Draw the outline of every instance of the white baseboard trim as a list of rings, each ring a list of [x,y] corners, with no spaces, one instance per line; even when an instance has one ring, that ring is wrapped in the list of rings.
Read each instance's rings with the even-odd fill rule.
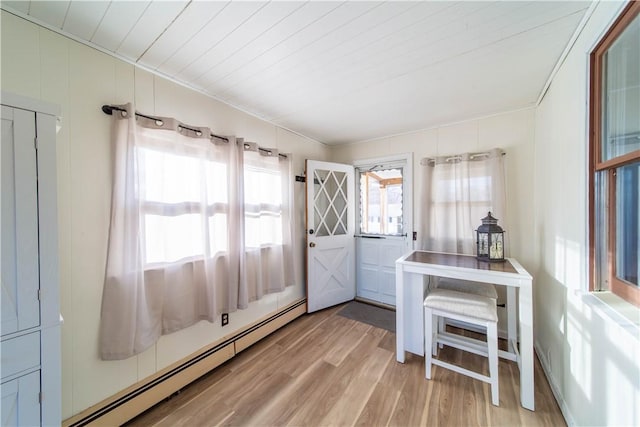
[[[555,398],[560,408],[562,414],[568,426],[576,426],[576,422],[569,409],[558,385],[551,371],[549,361],[544,353],[540,344],[536,340],[534,347],[535,352],[539,359],[545,375]]]
[[[210,345],[205,348],[112,396],[76,415],[63,421],[62,427],[101,426],[122,425],[181,389],[231,358],[254,343],[306,313],[306,299],[302,299],[240,330],[232,336]]]

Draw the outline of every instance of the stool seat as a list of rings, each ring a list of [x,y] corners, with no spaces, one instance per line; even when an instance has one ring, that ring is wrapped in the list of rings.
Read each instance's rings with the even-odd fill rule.
[[[424,306],[446,312],[474,318],[497,323],[498,319],[495,300],[485,296],[445,289],[436,288],[431,290],[424,301]]]
[[[496,289],[494,285],[490,283],[476,282],[464,280],[445,278],[438,278],[437,289],[444,289],[475,294],[490,298],[497,300],[498,297]]]

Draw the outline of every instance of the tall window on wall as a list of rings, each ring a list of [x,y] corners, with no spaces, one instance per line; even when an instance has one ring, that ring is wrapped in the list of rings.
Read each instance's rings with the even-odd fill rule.
[[[291,241],[291,198],[290,184],[292,180],[290,162],[275,149],[261,148],[255,143],[243,142],[244,151],[243,164],[245,266],[242,272],[242,280],[245,285],[248,301],[259,299],[266,293],[284,290],[284,284],[293,282],[293,270],[291,245],[285,243]]]
[[[421,160],[422,180],[421,205],[418,235],[421,249],[452,253],[475,254],[476,246],[476,238],[475,231],[489,211],[507,228],[505,201],[505,186],[503,156],[503,151],[498,148],[486,152],[427,158]]]
[[[221,313],[244,308],[267,293],[280,291],[293,283],[292,242],[291,237],[290,158],[273,150],[259,150],[256,144],[242,144],[233,137],[215,137],[209,129],[189,126],[170,118],[153,118],[138,114],[128,104],[113,111],[113,145],[114,153],[111,219],[100,327],[100,354],[103,359],[123,359],[140,353],[155,343],[160,336],[189,326],[201,320],[215,321]]]
[[[227,220],[229,204],[228,183],[229,179],[228,150],[224,141],[217,144],[188,137],[163,139],[147,137],[148,130],[143,128],[141,142],[135,152],[140,170],[140,206],[143,217],[141,222],[144,245],[143,251],[145,268],[151,269],[172,263],[215,257],[228,252]]]
[[[591,54],[590,153],[590,190],[589,194],[591,290],[608,290],[640,307],[640,294],[638,277],[640,272],[640,62],[640,2],[630,2]]]

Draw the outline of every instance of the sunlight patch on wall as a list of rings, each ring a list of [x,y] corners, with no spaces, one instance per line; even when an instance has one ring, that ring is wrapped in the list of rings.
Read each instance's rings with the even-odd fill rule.
[[[580,299],[568,297],[567,312],[568,317],[567,328],[567,342],[570,349],[570,361],[569,365],[574,384],[581,389],[585,399],[590,403],[593,395],[592,389],[593,381],[592,377],[593,369],[593,347],[591,330],[593,317],[593,312],[588,306],[581,303]]]
[[[557,281],[563,284],[570,289],[579,290],[583,289],[582,285],[583,281],[581,275],[582,270],[581,255],[581,247],[579,243],[560,236],[556,236],[555,241],[555,261],[554,276]]]

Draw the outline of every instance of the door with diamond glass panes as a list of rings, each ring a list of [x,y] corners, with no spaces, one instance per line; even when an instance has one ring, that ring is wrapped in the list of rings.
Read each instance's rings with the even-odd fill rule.
[[[354,168],[349,165],[307,160],[306,165],[306,227],[307,273],[307,311],[311,312],[352,300],[355,296],[355,255],[354,232],[355,227],[354,204]]]

